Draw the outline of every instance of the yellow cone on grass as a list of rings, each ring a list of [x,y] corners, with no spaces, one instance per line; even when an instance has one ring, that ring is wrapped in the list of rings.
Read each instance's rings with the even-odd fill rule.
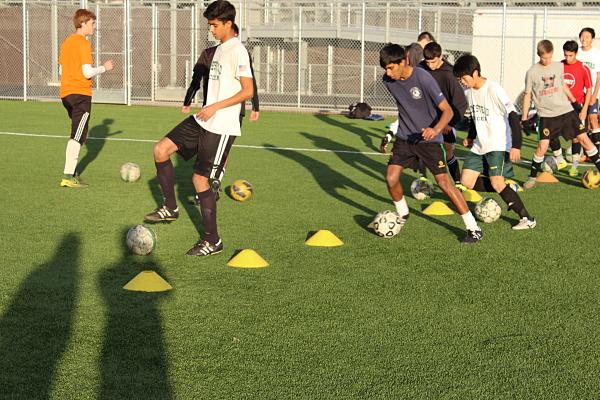
[[[470,189],[466,190],[467,191],[462,192],[463,198],[464,196],[465,201],[470,202],[475,202],[473,203],[479,202],[482,198],[480,194],[474,190]]]
[[[546,172],[542,172],[536,177],[537,182],[548,183],[554,183],[558,182],[558,180],[553,174]]]
[[[448,215],[452,215],[455,213],[443,202],[439,201],[435,201],[426,208],[423,211],[424,214],[428,215],[441,216]]]
[[[343,245],[343,243],[335,234],[328,230],[319,230],[307,240],[306,239],[305,244],[309,246],[326,247],[334,247]]]
[[[146,270],[141,272],[137,275],[122,288],[132,291],[153,292],[161,292],[171,290],[173,287],[155,272],[150,270]]]
[[[251,249],[244,249],[231,259],[226,265],[231,267],[246,268],[259,268],[266,267],[269,265],[267,261],[262,258],[257,252]]]

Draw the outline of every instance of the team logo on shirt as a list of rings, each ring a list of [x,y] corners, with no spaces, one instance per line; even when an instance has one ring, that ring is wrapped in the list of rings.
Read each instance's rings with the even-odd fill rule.
[[[565,72],[563,76],[563,79],[564,81],[571,90],[574,86],[576,82],[575,76],[571,73],[567,72]]]
[[[546,137],[548,137],[550,134],[550,130],[548,128],[544,128],[542,132],[542,134]]]
[[[419,87],[413,87],[410,89],[410,93],[413,99],[421,99],[422,97],[422,93]]]
[[[444,168],[446,166],[444,162],[440,160],[438,163],[438,167],[440,168]]]

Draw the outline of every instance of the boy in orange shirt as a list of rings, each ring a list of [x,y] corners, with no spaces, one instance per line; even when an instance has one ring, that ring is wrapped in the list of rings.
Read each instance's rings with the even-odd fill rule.
[[[59,58],[59,62],[61,77],[60,95],[63,105],[66,109],[71,120],[71,135],[66,147],[64,175],[60,183],[61,187],[82,188],[88,185],[82,182],[75,171],[81,147],[86,141],[91,108],[92,90],[92,77],[113,69],[113,61],[109,60],[99,67],[92,67],[93,63],[91,43],[86,38],[94,33],[96,28],[96,15],[87,9],[80,9],[75,12],[73,19],[76,32],[65,39],[61,46]]]

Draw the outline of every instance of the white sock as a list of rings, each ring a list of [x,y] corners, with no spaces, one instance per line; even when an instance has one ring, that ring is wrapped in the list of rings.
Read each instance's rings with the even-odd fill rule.
[[[466,227],[468,230],[475,231],[481,230],[478,225],[473,215],[469,210],[468,212],[460,216],[462,217]]]
[[[402,217],[403,217],[409,214],[409,209],[406,201],[404,195],[401,200],[397,201],[394,201],[395,209],[396,207],[396,212]]]
[[[577,154],[573,154],[573,159],[572,164],[574,168],[577,168],[579,164],[580,159],[580,155],[579,153]]]
[[[72,139],[70,139],[67,144],[66,149],[65,160],[64,175],[73,175],[75,172],[81,146],[80,143]]]
[[[585,151],[589,158],[590,157],[596,155],[598,152],[598,150],[595,146],[591,151],[585,150]]]

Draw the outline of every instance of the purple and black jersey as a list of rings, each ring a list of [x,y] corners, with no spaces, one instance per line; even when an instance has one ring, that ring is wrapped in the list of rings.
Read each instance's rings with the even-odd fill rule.
[[[383,80],[384,84],[396,101],[398,109],[398,129],[396,134],[400,139],[408,140],[410,136],[421,136],[422,129],[435,126],[439,119],[439,110],[437,106],[445,99],[435,79],[426,71],[420,68],[413,68],[413,72],[407,80],[393,80],[384,74]],[[442,135],[439,135],[427,143],[442,143],[443,139]]]

